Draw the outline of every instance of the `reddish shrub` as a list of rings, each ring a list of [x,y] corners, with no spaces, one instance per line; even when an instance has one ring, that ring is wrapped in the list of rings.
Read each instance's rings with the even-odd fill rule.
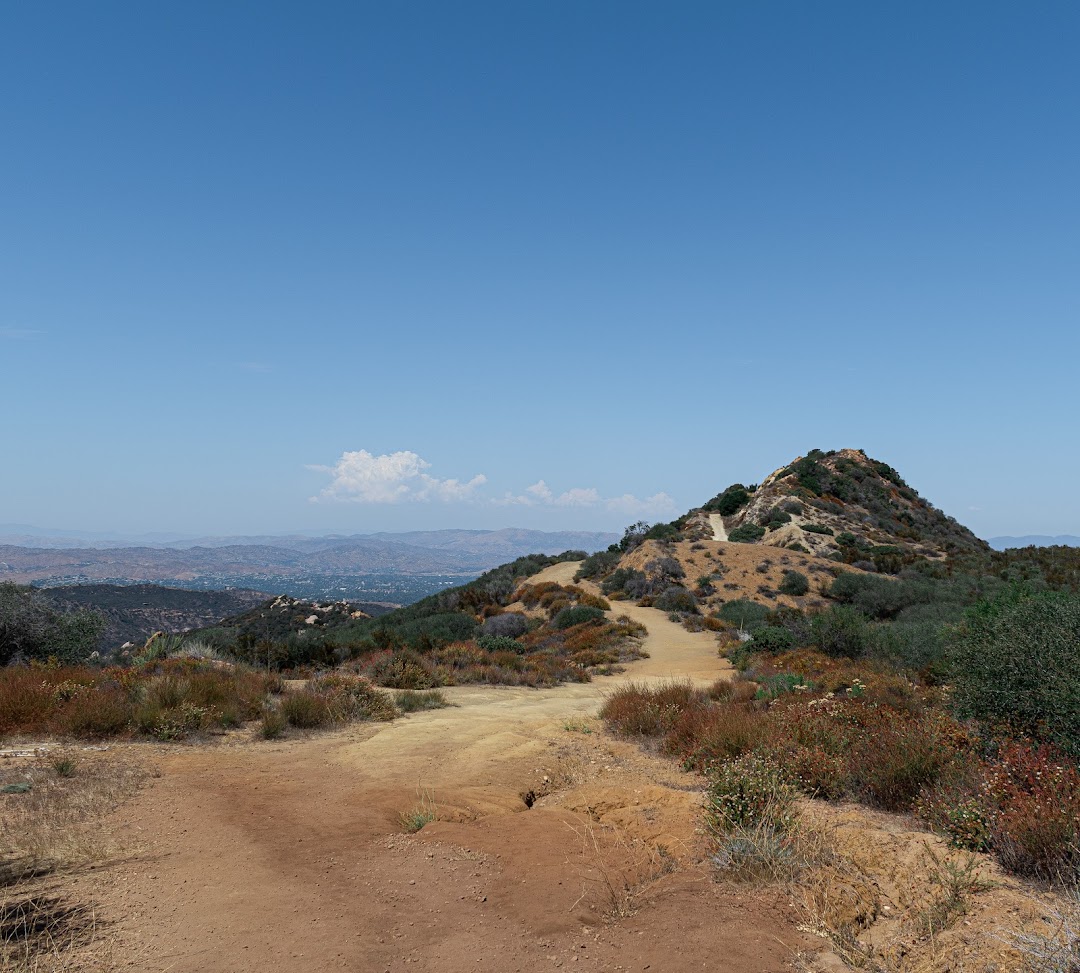
[[[1025,742],[1012,742],[1002,749],[997,760],[987,767],[982,787],[983,797],[992,810],[990,826],[994,851],[1006,868],[1019,874],[1046,879],[1075,880],[1080,869],[1080,775],[1075,764],[1049,745],[1034,746]]]
[[[689,707],[680,714],[665,737],[662,747],[665,752],[678,756],[684,768],[703,772],[713,765],[739,756],[755,749],[764,740],[766,729],[765,712],[749,704],[722,703],[717,705],[703,704]]]
[[[608,722],[617,734],[629,736],[634,735],[659,736],[668,733],[685,710],[704,706],[702,694],[688,682],[670,682],[654,688],[631,683],[617,689],[607,697],[600,711],[601,718]]]
[[[129,729],[133,716],[133,707],[127,695],[118,687],[94,687],[75,695],[61,708],[54,715],[50,722],[50,729],[62,735],[69,735],[82,738],[98,738],[121,735]]]
[[[41,670],[10,667],[0,671],[0,734],[38,731],[46,725],[56,706],[52,686],[44,679]]]
[[[864,734],[850,764],[855,785],[869,803],[887,810],[910,810],[923,788],[934,784],[955,755],[956,723],[941,713],[927,713],[919,717],[883,707],[873,709],[873,717],[866,722]]]

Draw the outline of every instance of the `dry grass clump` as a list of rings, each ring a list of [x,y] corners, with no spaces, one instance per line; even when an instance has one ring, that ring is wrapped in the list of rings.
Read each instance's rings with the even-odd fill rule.
[[[99,926],[92,904],[71,899],[49,876],[133,850],[122,846],[98,826],[98,821],[136,791],[149,773],[127,754],[53,750],[30,762],[0,767],[0,786],[16,784],[28,789],[0,796],[0,945],[0,971],[37,971],[69,968],[70,954],[95,940]]]
[[[1007,941],[1021,957],[1023,964],[1023,973],[1076,973],[1080,968],[1080,888],[1073,887],[1065,898],[1061,907],[1052,911],[1045,919],[1043,929],[1031,929],[1009,935]]]
[[[424,691],[401,690],[394,694],[394,704],[400,712],[407,713],[444,708],[452,705],[441,690],[433,689]]]
[[[360,721],[389,721],[397,715],[397,710],[389,694],[378,690],[368,678],[341,672],[333,672],[319,675],[310,680],[306,688],[287,693],[280,700],[280,713],[288,724],[300,729],[312,729]],[[267,718],[264,714],[263,735],[266,736]]]
[[[101,860],[116,852],[116,848],[100,830],[91,828],[90,824],[114,808],[138,789],[147,776],[146,770],[126,756],[76,754],[59,751],[28,764],[0,768],[0,786],[15,784],[30,785],[26,792],[0,796],[0,886],[65,867]]]
[[[97,921],[93,908],[86,904],[72,901],[66,896],[48,891],[30,891],[16,894],[0,894],[0,970],[16,973],[30,973],[66,967],[65,957],[94,941],[97,930]]]
[[[411,834],[420,831],[428,824],[436,820],[437,816],[437,810],[433,792],[425,789],[418,789],[417,802],[409,809],[399,814],[399,821],[404,831]]]
[[[376,689],[370,680],[350,673],[333,672],[314,676],[304,690],[282,693],[281,680],[240,666],[230,666],[197,658],[159,660],[135,667],[103,669],[37,666],[0,669],[0,734],[47,734],[86,739],[141,735],[172,742],[206,731],[230,729],[260,719],[260,734],[267,740],[281,735],[287,725],[308,729],[354,721],[391,719],[398,713],[390,696]]]

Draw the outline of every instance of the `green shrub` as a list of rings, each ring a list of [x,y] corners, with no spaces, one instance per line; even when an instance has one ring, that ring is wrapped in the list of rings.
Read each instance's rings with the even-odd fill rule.
[[[750,493],[746,487],[739,482],[730,486],[703,506],[705,510],[718,513],[724,516],[729,516],[735,513],[750,501]]]
[[[810,691],[813,687],[802,675],[789,672],[782,672],[761,678],[759,687],[756,692],[754,699],[772,701],[797,689]]]
[[[663,611],[672,612],[697,612],[697,602],[695,596],[685,587],[674,585],[665,589],[653,602],[653,607]]]
[[[765,528],[751,523],[746,523],[732,530],[728,535],[729,541],[739,543],[752,543],[762,538],[766,533]]]
[[[1076,653],[1080,642],[1080,598],[1072,595],[1049,593],[1028,597],[1015,597],[983,602],[971,609],[956,639],[952,662],[956,707],[961,714],[992,724],[1006,724],[1039,740],[1050,740],[1075,755],[1080,754],[1080,667]]]
[[[788,629],[779,626],[763,625],[755,630],[749,645],[750,650],[773,653],[778,653],[790,650],[796,646],[796,638]]]
[[[830,536],[834,535],[834,530],[827,526],[811,523],[801,524],[801,529],[807,532]]]
[[[602,591],[608,595],[623,591],[632,584],[644,586],[647,578],[643,572],[630,568],[618,568],[609,575],[601,584]]]
[[[844,605],[837,605],[812,617],[810,629],[811,643],[827,655],[852,658],[859,658],[866,654],[873,642],[874,632],[868,620],[857,609]]]
[[[766,624],[766,621],[770,614],[770,608],[747,599],[736,599],[721,606],[717,613],[720,619],[736,626],[741,630],[752,632]]]
[[[614,569],[622,555],[617,545],[613,545],[613,549],[595,553],[585,558],[575,575],[575,580],[590,579],[604,576]]]
[[[475,640],[478,646],[488,652],[510,652],[521,654],[526,651],[526,647],[516,639],[504,636],[481,635]]]
[[[94,652],[104,627],[104,619],[95,612],[81,610],[64,612],[56,609],[38,591],[6,582],[0,584],[0,667],[19,658],[44,660],[51,657],[68,664],[85,660]]]
[[[557,629],[566,629],[577,625],[594,622],[598,622],[604,619],[605,614],[601,609],[584,605],[576,605],[564,608],[557,613],[552,622],[553,626]]]
[[[760,516],[759,521],[760,525],[766,527],[766,529],[772,530],[792,521],[791,515],[779,507],[772,507]]]
[[[808,578],[799,571],[790,569],[784,571],[782,580],[778,587],[780,593],[792,596],[800,596],[804,595],[808,592],[810,587]]]

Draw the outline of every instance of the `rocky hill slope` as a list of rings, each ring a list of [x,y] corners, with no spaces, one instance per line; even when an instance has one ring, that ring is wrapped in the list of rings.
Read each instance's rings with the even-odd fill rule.
[[[260,592],[241,590],[219,591],[196,591],[153,585],[128,585],[92,584],[45,589],[41,593],[45,599],[61,610],[92,609],[105,619],[105,627],[99,646],[104,650],[115,648],[127,642],[140,643],[155,631],[180,632],[215,624],[223,618],[237,614],[267,601],[268,595]]]
[[[921,558],[937,559],[960,554],[989,552],[988,544],[918,495],[891,466],[868,457],[862,450],[844,449],[826,452],[815,450],[770,474],[759,486],[747,487],[736,483],[684,518],[680,528],[688,539],[714,537],[709,514],[720,514],[729,541],[758,544],[806,552],[891,573]]]

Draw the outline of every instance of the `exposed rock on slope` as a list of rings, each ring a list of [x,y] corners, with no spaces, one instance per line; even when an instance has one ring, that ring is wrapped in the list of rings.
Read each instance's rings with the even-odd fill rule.
[[[757,489],[745,488],[745,500],[734,486],[688,516],[686,536],[712,536],[707,519],[708,512],[721,512],[730,540],[795,549],[852,562],[865,561],[884,571],[894,570],[917,557],[937,558],[960,553],[989,551],[988,544],[918,495],[890,465],[869,458],[862,450],[844,449],[825,453],[816,449],[770,475]]]

